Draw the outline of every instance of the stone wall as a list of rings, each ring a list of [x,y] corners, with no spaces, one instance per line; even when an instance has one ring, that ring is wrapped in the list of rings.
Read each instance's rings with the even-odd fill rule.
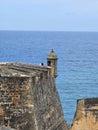
[[[76,113],[74,118],[73,123],[70,130],[98,130],[98,98],[88,98],[90,99],[86,99],[78,100],[77,104],[77,108]]]
[[[0,126],[0,130],[16,130],[9,127],[1,126]]]
[[[65,121],[64,120],[63,114],[62,110],[61,105],[58,94],[56,87],[54,78],[53,78],[49,77],[51,78],[45,79],[41,81],[36,84],[35,83],[35,87],[33,87],[33,97],[34,105],[35,109],[34,107],[35,112],[37,127],[38,130],[67,130],[67,126]]]
[[[10,126],[11,128],[20,129],[22,130],[23,129],[29,128],[30,125],[34,126],[33,125],[34,122],[31,115],[31,112],[33,116],[33,110],[32,112],[30,107],[29,109],[29,104],[32,104],[31,91],[30,92],[29,78],[23,77],[0,77],[0,125],[4,125],[8,127]]]
[[[19,130],[68,130],[68,127],[66,122],[65,122],[63,114],[61,105],[56,87],[55,81],[54,77],[52,77],[50,72],[50,68],[45,67],[41,67],[30,65],[15,63],[7,63],[5,64],[1,64],[0,69],[0,125],[2,126],[6,126],[7,128],[11,128]]]

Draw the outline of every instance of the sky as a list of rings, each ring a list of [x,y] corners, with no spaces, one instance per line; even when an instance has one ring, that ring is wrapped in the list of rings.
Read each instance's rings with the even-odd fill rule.
[[[0,30],[22,30],[41,31],[97,31],[98,33],[98,0],[0,0]]]

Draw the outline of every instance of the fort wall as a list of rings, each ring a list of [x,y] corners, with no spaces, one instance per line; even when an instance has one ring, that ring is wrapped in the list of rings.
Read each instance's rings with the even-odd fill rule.
[[[56,87],[55,81],[54,77],[51,76],[51,68],[42,66],[36,66],[18,63],[7,63],[3,64],[3,62],[0,66],[0,125],[19,130],[68,130],[68,127],[66,122],[65,122],[64,118],[60,101]]]
[[[98,130],[98,98],[90,98],[86,99],[78,100],[77,104],[77,108],[76,113],[74,118],[73,123],[70,130]]]

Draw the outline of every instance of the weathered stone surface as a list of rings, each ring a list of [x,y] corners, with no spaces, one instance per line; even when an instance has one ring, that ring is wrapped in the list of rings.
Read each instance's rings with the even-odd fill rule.
[[[9,127],[1,126],[0,126],[0,130],[16,130]]]
[[[74,118],[73,123],[70,130],[98,130],[98,98],[88,98],[90,99],[86,99],[78,100],[76,113]]]
[[[31,65],[19,63],[1,63],[0,66],[0,125],[2,126],[4,125],[11,128],[21,130],[68,130],[68,128],[67,124],[64,120],[62,109],[57,91],[54,77],[51,76],[51,69],[50,67],[38,66]]]

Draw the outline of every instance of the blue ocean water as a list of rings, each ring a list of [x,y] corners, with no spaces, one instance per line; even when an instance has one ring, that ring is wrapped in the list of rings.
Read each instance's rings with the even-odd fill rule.
[[[0,31],[0,62],[23,62],[27,63],[38,64],[42,61],[45,65],[46,63],[46,59],[47,55],[53,47],[59,58],[58,63],[58,76],[56,80],[58,92],[59,92],[60,97],[65,118],[69,124],[71,123],[75,112],[77,99],[92,97],[98,97],[98,33],[96,32],[44,32],[38,31],[40,32],[34,31]]]

